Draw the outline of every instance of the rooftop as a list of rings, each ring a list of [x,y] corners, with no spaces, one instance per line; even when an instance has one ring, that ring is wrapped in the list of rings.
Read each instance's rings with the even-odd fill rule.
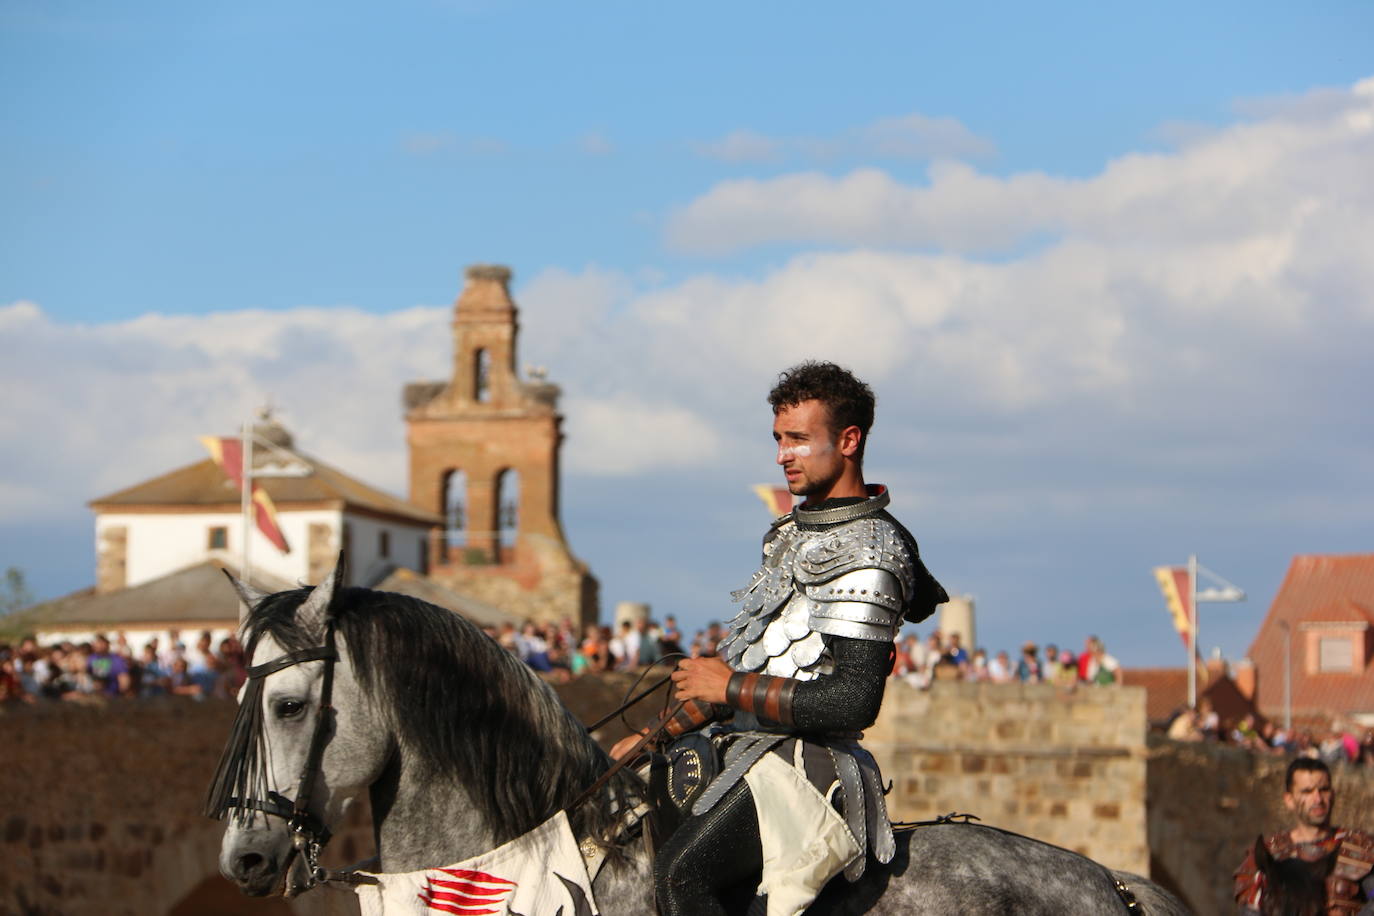
[[[325,504],[347,510],[358,510],[427,525],[442,525],[444,519],[389,493],[365,483],[328,464],[291,448],[290,436],[278,427],[258,428],[258,437],[274,443],[273,447],[254,449],[255,479],[282,512]],[[213,459],[208,458],[93,500],[88,505],[97,512],[132,511],[188,506],[219,507],[239,505],[238,489]]]
[[[1369,609],[1374,607],[1374,554],[1302,555],[1294,557],[1287,574],[1248,652],[1257,669],[1257,703],[1270,716],[1283,707],[1284,655],[1291,639],[1292,704],[1295,714],[1374,712],[1374,669],[1368,665],[1354,673],[1308,673],[1306,663],[1305,630],[1319,627],[1321,623],[1344,624],[1360,628],[1373,621]]]

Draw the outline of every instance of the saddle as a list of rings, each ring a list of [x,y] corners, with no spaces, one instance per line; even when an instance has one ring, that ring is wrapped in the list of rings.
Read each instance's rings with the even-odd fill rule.
[[[651,811],[648,817],[650,843],[657,850],[680,825],[692,806],[720,771],[717,752],[709,739],[698,731],[679,736],[664,750],[650,754],[648,783]]]

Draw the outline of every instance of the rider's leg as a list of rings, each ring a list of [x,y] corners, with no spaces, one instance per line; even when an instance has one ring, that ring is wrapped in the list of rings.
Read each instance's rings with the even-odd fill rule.
[[[655,863],[655,885],[659,910],[662,916],[705,916],[726,913],[718,900],[722,891],[749,881],[757,881],[762,868],[762,856],[758,823],[752,795],[746,782],[741,780],[706,814],[687,818],[658,852]]]

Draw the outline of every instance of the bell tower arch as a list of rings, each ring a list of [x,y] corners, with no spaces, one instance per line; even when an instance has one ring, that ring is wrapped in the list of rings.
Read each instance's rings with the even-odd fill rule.
[[[466,284],[454,304],[452,321],[453,367],[448,382],[419,382],[406,385],[405,401],[411,501],[448,519],[447,531],[435,531],[430,550],[430,575],[462,592],[518,615],[556,621],[566,615],[585,625],[598,619],[597,583],[585,565],[570,552],[559,519],[559,455],[563,437],[557,403],[561,390],[541,377],[521,379],[515,365],[519,312],[509,292],[511,270],[506,266],[481,264],[466,269]]]

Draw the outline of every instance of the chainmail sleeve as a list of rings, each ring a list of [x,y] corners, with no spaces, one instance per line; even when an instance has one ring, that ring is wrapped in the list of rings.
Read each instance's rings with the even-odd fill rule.
[[[872,725],[879,712],[891,663],[892,644],[832,636],[831,651],[835,661],[835,668],[831,676],[799,683],[794,690],[792,716],[796,729],[805,732],[859,731]]]
[[[733,674],[726,692],[730,706],[752,712],[764,724],[784,726],[799,733],[824,733],[861,731],[871,725],[878,715],[891,663],[892,643],[842,637],[830,637],[830,651],[834,661],[834,670],[829,676],[805,681],[797,679],[745,673]]]

